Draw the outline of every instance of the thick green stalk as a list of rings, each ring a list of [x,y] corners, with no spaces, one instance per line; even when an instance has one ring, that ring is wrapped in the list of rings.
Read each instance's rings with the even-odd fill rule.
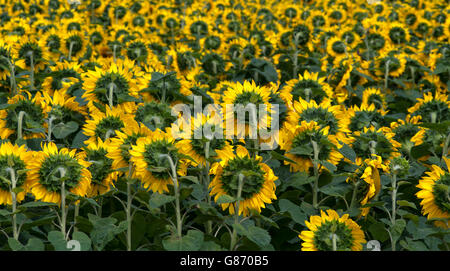
[[[245,176],[241,173],[240,173],[238,177],[239,178],[238,189],[236,198],[236,202],[234,211],[234,215],[235,225],[239,224],[239,208],[241,197],[243,186]],[[236,227],[234,227],[233,230],[231,238],[230,247],[230,251],[233,251],[235,248],[237,240],[237,234]]]

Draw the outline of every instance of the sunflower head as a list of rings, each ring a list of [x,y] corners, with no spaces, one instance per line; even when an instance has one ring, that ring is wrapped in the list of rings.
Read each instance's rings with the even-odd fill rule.
[[[31,192],[37,200],[59,204],[61,201],[61,192],[64,187],[64,191],[72,193],[78,196],[86,196],[88,190],[91,182],[91,174],[88,169],[89,163],[80,158],[76,153],[76,150],[71,150],[64,148],[60,149],[52,142],[42,146],[42,151],[36,152],[33,160],[30,164]]]
[[[11,194],[13,182],[12,176],[14,176],[16,180],[15,187],[23,190],[16,194],[16,200],[19,202],[23,200],[27,192],[29,192],[30,180],[28,170],[28,165],[33,159],[33,154],[31,151],[27,151],[25,145],[20,146],[14,145],[9,142],[5,142],[0,145],[0,204],[12,205],[12,194]]]
[[[422,178],[417,186],[421,190],[415,194],[421,200],[422,209],[422,213],[427,216],[428,219],[440,219],[434,223],[441,228],[450,228],[450,203],[449,199],[450,183],[450,172],[447,170],[450,169],[450,159],[445,157],[444,160],[448,169],[445,171],[441,168],[435,165],[432,165],[431,171],[426,172],[426,176]]]
[[[241,146],[237,146],[234,153],[232,148],[221,150],[216,150],[220,161],[212,165],[210,173],[215,175],[213,180],[209,186],[211,189],[210,195],[215,197],[216,202],[222,195],[226,195],[237,198],[240,192],[239,207],[238,214],[242,214],[246,216],[250,215],[252,211],[261,212],[261,208],[265,208],[265,204],[270,204],[275,197],[275,184],[274,182],[277,178],[270,167],[263,163],[260,156],[251,157],[247,149]],[[228,209],[230,214],[234,214],[236,209],[236,203],[226,203],[221,205],[223,210]]]
[[[309,230],[300,232],[299,238],[303,240],[302,247],[302,251],[330,251],[334,249],[338,251],[362,251],[362,244],[366,243],[364,236],[364,232],[361,230],[359,225],[351,219],[350,219],[348,214],[344,214],[341,218],[336,211],[330,209],[325,212],[321,210],[321,216],[311,216],[309,221],[304,221]]]

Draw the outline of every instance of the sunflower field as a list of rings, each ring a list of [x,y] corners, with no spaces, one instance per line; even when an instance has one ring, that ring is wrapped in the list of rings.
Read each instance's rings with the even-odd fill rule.
[[[0,0],[0,251],[80,250],[85,251],[362,251],[450,251],[450,0],[406,0],[392,1],[360,0],[128,0]],[[267,108],[267,115],[250,108]],[[245,106],[245,110],[227,110],[238,105]],[[219,109],[211,113],[210,104]]]

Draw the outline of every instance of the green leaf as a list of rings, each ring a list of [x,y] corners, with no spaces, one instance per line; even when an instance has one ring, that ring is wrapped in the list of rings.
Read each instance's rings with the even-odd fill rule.
[[[90,234],[91,239],[92,243],[97,250],[102,250],[109,242],[113,240],[116,235],[126,230],[127,226],[127,221],[122,221],[118,226],[116,225],[117,219],[110,217],[101,218],[92,214],[88,214],[89,221],[93,224],[93,228]]]
[[[27,251],[43,251],[45,250],[45,246],[41,239],[34,238],[30,238],[25,248],[26,248]]]
[[[265,230],[259,227],[252,225],[247,226],[249,227],[245,227],[239,224],[234,224],[233,227],[235,227],[238,234],[239,234],[246,237],[251,241],[258,245],[259,247],[263,248],[270,244],[271,238],[268,232]]]
[[[285,156],[274,151],[271,151],[270,154],[272,157],[278,160],[286,161],[291,163],[296,164],[296,162],[289,158]]]
[[[233,203],[237,200],[233,197],[228,195],[223,194],[225,195],[221,195],[217,200],[216,203],[220,205],[220,204]]]
[[[329,173],[334,173],[335,170],[336,172],[337,168],[337,167],[331,163],[327,161],[323,160],[325,161],[320,161],[321,164],[331,172]]]
[[[67,251],[67,243],[61,231],[52,231],[48,233],[48,240],[53,246],[56,252],[57,251]]]
[[[278,203],[281,212],[288,212],[293,220],[297,223],[302,224],[300,225],[305,225],[305,220],[307,220],[307,218],[305,214],[301,211],[300,206],[297,205],[286,199],[280,199],[279,203]]]
[[[83,130],[80,130],[75,136],[72,142],[71,148],[81,148],[85,146],[84,141],[85,141],[89,138],[83,133]]]
[[[66,123],[60,123],[54,126],[52,131],[55,138],[60,139],[65,138],[69,135],[77,131],[78,131],[79,126],[78,123],[77,123],[73,121],[70,121]]]
[[[11,250],[16,251],[21,251],[25,250],[25,248],[20,242],[13,238],[8,238],[8,244],[11,249]]]
[[[411,202],[404,200],[397,200],[397,205],[402,206],[410,207],[417,210],[417,209],[416,205],[412,202]]]
[[[58,206],[58,205],[54,203],[50,203],[44,202],[37,201],[33,202],[28,202],[20,205],[19,208],[34,208],[45,207],[49,207]]]
[[[289,153],[297,155],[300,155],[311,156],[313,152],[313,148],[307,145],[302,146],[296,147],[290,150]]]
[[[204,236],[203,232],[196,230],[189,230],[185,236],[183,236],[180,240],[178,237],[174,236],[169,237],[169,238],[162,241],[163,246],[165,250],[172,251],[198,251],[202,247],[204,240]]]
[[[344,157],[348,159],[354,163],[355,163],[356,158],[356,154],[352,148],[348,145],[344,143],[343,144],[342,148],[339,149],[339,151]]]
[[[198,177],[194,176],[182,176],[178,178],[181,180],[187,180],[197,184],[199,183]]]
[[[173,196],[162,194],[157,193],[153,193],[150,197],[149,204],[151,208],[158,208],[166,204],[175,200],[175,197]]]
[[[79,242],[81,247],[80,248],[81,251],[90,251],[91,249],[91,239],[84,233],[79,231],[75,231],[72,236],[72,240],[75,240]]]

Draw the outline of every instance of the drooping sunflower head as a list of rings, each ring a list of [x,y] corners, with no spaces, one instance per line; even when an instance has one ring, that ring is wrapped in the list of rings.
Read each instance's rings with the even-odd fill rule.
[[[389,162],[388,160],[394,157],[399,156],[398,150],[401,146],[399,142],[395,141],[393,138],[395,135],[390,128],[386,127],[379,128],[378,130],[373,126],[368,128],[364,127],[363,131],[355,131],[351,136],[353,148],[355,152],[358,156],[356,162],[359,166],[363,161],[364,159],[371,158],[375,155],[381,156],[384,164]]]
[[[397,22],[395,22],[387,24],[386,32],[386,36],[390,39],[392,43],[397,45],[405,43],[407,43],[410,41],[409,28],[405,27],[405,25],[401,23]]]
[[[224,93],[222,108],[225,110],[224,115],[226,121],[233,119],[236,126],[238,126],[234,130],[240,138],[250,135],[250,137],[256,136],[254,133],[254,129],[249,129],[249,126],[255,127],[259,127],[262,125],[267,125],[263,127],[268,127],[268,123],[270,122],[270,114],[257,114],[261,106],[265,106],[266,112],[271,112],[271,107],[269,103],[269,98],[271,93],[270,89],[264,86],[257,86],[254,81],[250,82],[245,80],[243,84],[238,82],[230,86]],[[240,130],[245,126],[245,131]]]
[[[19,202],[23,200],[27,192],[29,192],[30,180],[29,174],[27,171],[29,163],[33,160],[33,153],[27,150],[25,145],[20,146],[14,145],[9,142],[5,142],[0,145],[0,176],[3,178],[0,178],[0,204],[11,205],[12,203],[12,177],[14,176],[17,180],[15,184],[15,188],[21,188],[22,190],[16,194],[16,200]]]
[[[283,161],[286,165],[290,164],[290,170],[296,172],[300,171],[307,172],[313,165],[312,160],[316,152],[319,161],[326,161],[335,165],[344,157],[337,150],[340,146],[337,137],[329,134],[329,125],[323,128],[314,121],[302,121],[301,124],[294,127],[284,127],[280,133],[280,148],[286,152],[284,155],[293,161]]]
[[[9,69],[7,67],[11,66],[9,64],[8,58],[9,60],[11,57],[11,47],[8,43],[4,41],[0,41],[0,78],[1,80],[5,80],[10,73]]]
[[[358,224],[351,219],[350,219],[348,214],[344,214],[341,218],[336,211],[330,209],[325,212],[321,210],[321,216],[311,216],[309,221],[304,221],[309,230],[302,231],[298,237],[303,240],[302,247],[302,251],[329,251],[333,250],[333,238],[336,247],[334,248],[338,251],[362,251],[362,244],[366,243],[363,232]]]
[[[388,171],[388,167],[382,163],[382,159],[381,156],[373,155],[372,158],[368,158],[364,160],[364,161],[346,181],[347,182],[352,182],[355,187],[356,191],[356,198],[360,203],[361,206],[365,205],[379,193],[381,189],[381,185],[380,176],[379,170]],[[362,207],[361,210],[361,216],[366,216],[371,208],[369,207]]]
[[[158,129],[154,131],[151,131],[149,136],[143,138],[139,138],[130,151],[131,156],[130,160],[134,165],[136,174],[145,188],[159,193],[168,192],[168,185],[173,184],[172,173],[171,163],[168,157],[170,157],[179,176],[185,176],[187,165],[185,160],[182,156],[180,143],[175,141],[171,134]]]
[[[143,124],[151,130],[155,130],[157,129],[164,130],[167,128],[171,127],[171,125],[177,118],[171,115],[172,109],[167,103],[161,102],[152,101],[150,102],[138,104],[136,110],[134,119],[138,122]]]
[[[91,184],[87,192],[87,197],[94,197],[98,195],[102,195],[110,190],[110,186],[114,186],[114,183],[122,172],[113,170],[112,163],[113,165],[113,159],[109,158],[107,155],[110,149],[110,142],[104,142],[100,139],[98,139],[97,142],[92,142],[85,147],[84,146],[83,152],[79,153],[79,158],[85,160],[90,164],[87,168],[91,174]]]
[[[91,174],[88,169],[89,163],[80,158],[76,153],[76,150],[71,150],[64,148],[60,149],[52,142],[42,146],[42,151],[36,152],[32,162],[30,163],[31,193],[34,195],[36,200],[47,202],[60,204],[61,200],[61,193],[63,188],[66,193],[69,192],[82,197],[86,196],[88,190],[91,182]]]
[[[112,164],[112,168],[116,170],[120,169],[129,168],[130,164],[129,165],[131,156],[130,151],[133,145],[136,145],[138,139],[144,137],[151,135],[151,131],[145,125],[137,123],[136,121],[131,121],[127,126],[124,132],[116,131],[116,136],[110,139],[109,145],[108,152],[107,156],[113,160]],[[136,178],[134,171],[133,173],[133,178]]]
[[[0,137],[3,139],[9,139],[13,141],[19,137],[19,123],[21,123],[21,131],[23,139],[34,138],[41,138],[45,136],[41,133],[31,130],[42,128],[44,125],[44,121],[47,117],[48,108],[43,101],[42,95],[38,91],[33,98],[30,93],[18,94],[9,99],[8,100],[9,107],[0,111],[0,124],[1,130]]]
[[[369,104],[374,104],[376,109],[379,110],[383,110],[387,107],[385,95],[379,90],[381,89],[373,88],[368,88],[363,91],[362,104],[364,104],[367,106],[371,105]]]
[[[119,59],[108,67],[103,67],[103,69],[95,67],[95,71],[89,71],[85,74],[83,88],[87,91],[81,96],[88,101],[88,107],[92,110],[96,109],[95,102],[104,105],[115,106],[119,104],[127,106],[132,102],[137,99],[139,90],[143,87],[143,81],[141,78],[141,72],[139,68],[136,68],[133,61]]]
[[[40,46],[38,41],[31,36],[27,37],[23,36],[14,46],[14,54],[19,60],[14,64],[23,69],[29,70],[33,64],[34,70],[40,70],[44,69],[50,57],[46,48]]]
[[[173,72],[155,71],[151,71],[145,82],[145,88],[140,90],[142,95],[149,95],[151,99],[155,99],[161,102],[171,104],[179,101],[185,99],[185,97],[191,95],[192,93],[189,89],[185,88],[182,84],[182,80],[177,76],[177,73]]]
[[[368,104],[364,103],[359,107],[355,105],[347,110],[348,115],[350,119],[348,129],[354,132],[359,131],[365,128],[372,126],[379,128],[386,124],[383,116],[387,113],[382,110],[377,110],[374,103]]]
[[[52,95],[53,91],[62,89],[65,87],[65,83],[72,82],[79,83],[81,78],[82,70],[80,65],[74,62],[63,61],[57,62],[55,66],[50,67],[51,72],[51,76],[46,77],[43,83],[42,82],[42,87]]]
[[[195,160],[195,164],[205,165],[207,159],[217,157],[217,153],[216,150],[223,150],[227,148],[231,148],[231,146],[225,138],[225,132],[223,128],[223,123],[221,122],[221,118],[213,115],[208,115],[198,114],[195,118],[191,117],[191,138],[187,138],[181,141],[180,143],[183,153],[191,157]]]
[[[319,78],[318,73],[310,73],[306,70],[303,75],[299,75],[299,79],[293,79],[286,82],[286,86],[281,89],[281,96],[285,101],[291,108],[293,101],[298,101],[300,97],[301,98],[306,101],[313,100],[317,103],[320,103],[329,99],[333,98],[333,93],[330,86],[326,83],[324,77]]]
[[[233,148],[229,148],[222,150],[216,150],[220,161],[213,164],[209,173],[215,176],[209,186],[211,189],[210,195],[217,201],[222,195],[226,195],[237,198],[239,191],[242,199],[239,203],[238,214],[247,216],[254,212],[260,213],[265,204],[271,204],[272,200],[276,199],[275,192],[276,187],[274,182],[278,179],[274,174],[271,168],[262,162],[262,157],[259,156],[251,157],[248,151],[242,146],[238,145],[233,153]],[[225,203],[220,205],[224,211],[227,208],[230,214],[234,214],[237,207],[236,203]]]
[[[408,109],[408,112],[413,116],[421,116],[423,122],[427,122],[438,123],[450,120],[450,102],[447,95],[445,93],[437,92],[433,95],[433,93],[429,92],[424,94],[423,98],[418,98],[416,104]]]
[[[422,213],[427,216],[428,219],[441,219],[435,222],[436,225],[443,228],[450,228],[450,203],[449,199],[450,181],[450,172],[444,170],[436,165],[432,165],[431,171],[426,172],[426,176],[422,178],[417,186],[421,190],[415,194],[420,199],[422,199],[421,203],[422,207]],[[448,169],[450,169],[450,159],[445,157],[444,160]]]
[[[393,138],[397,142],[401,143],[401,151],[408,154],[410,150],[413,146],[422,144],[425,130],[421,128],[416,124],[420,124],[421,116],[410,117],[412,115],[407,115],[405,119],[398,119],[397,121],[390,124],[390,127],[395,134]]]
[[[61,47],[61,50],[68,60],[78,59],[80,58],[85,54],[86,50],[86,43],[87,45],[83,32],[79,31],[68,31],[64,36]]]
[[[321,128],[329,127],[329,133],[333,135],[341,133],[350,132],[347,128],[350,120],[347,114],[342,110],[340,106],[336,105],[332,106],[328,100],[318,104],[313,100],[307,103],[304,99],[300,99],[294,102],[293,110],[289,111],[286,126],[290,125],[294,130],[296,125],[301,125],[302,120],[308,122],[313,121],[317,123]]]
[[[98,110],[91,113],[91,119],[86,121],[86,123],[83,128],[83,132],[86,136],[90,137],[85,143],[89,143],[98,139],[96,138],[100,138],[104,141],[111,137],[115,136],[116,131],[125,131],[130,124],[133,120],[133,116],[124,112],[121,108],[115,107],[111,109],[108,106],[105,113]]]

